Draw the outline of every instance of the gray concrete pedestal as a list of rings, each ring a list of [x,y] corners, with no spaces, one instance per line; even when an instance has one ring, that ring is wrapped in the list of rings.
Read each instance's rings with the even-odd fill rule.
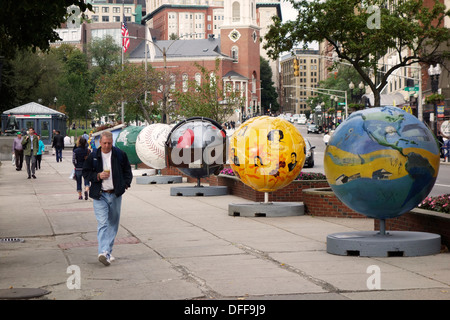
[[[295,216],[304,215],[304,207],[303,203],[295,202],[264,202],[262,203],[255,203],[233,204],[229,204],[228,210],[228,214],[231,216],[259,217],[272,217]]]
[[[136,177],[136,183],[139,184],[166,184],[181,183],[182,181],[182,176],[170,176],[158,175],[154,175],[152,176],[144,176]]]
[[[172,187],[170,191],[170,195],[173,196],[216,196],[227,195],[228,193],[228,188],[225,186],[189,186],[185,187]]]
[[[408,256],[406,257],[431,255],[440,253],[441,243],[441,239],[440,235],[429,233],[405,231],[391,231],[381,234],[377,231],[361,231],[357,232],[336,233],[327,236],[327,252],[331,254],[349,256],[379,257]]]

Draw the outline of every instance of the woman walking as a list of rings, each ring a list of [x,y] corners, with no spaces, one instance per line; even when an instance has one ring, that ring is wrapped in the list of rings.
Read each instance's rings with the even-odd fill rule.
[[[42,156],[45,151],[45,146],[42,140],[40,135],[37,135],[37,136],[39,140],[39,148],[36,155],[36,168],[37,170],[41,169],[41,164]]]
[[[87,158],[90,152],[87,146],[87,141],[83,137],[79,137],[77,141],[76,146],[73,151],[72,161],[74,165],[75,169],[75,174],[77,185],[77,190],[79,197],[78,199],[81,200],[83,199],[82,192],[82,171],[84,162]],[[89,181],[84,178],[84,185],[85,189],[84,194],[85,200],[88,200]]]

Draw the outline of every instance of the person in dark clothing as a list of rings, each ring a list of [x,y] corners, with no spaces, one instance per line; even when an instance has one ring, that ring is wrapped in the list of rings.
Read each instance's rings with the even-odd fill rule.
[[[131,167],[126,153],[118,148],[113,146],[113,140],[112,133],[106,131],[101,134],[100,139],[100,147],[89,155],[83,166],[83,177],[90,181],[89,195],[93,200],[94,212],[97,220],[98,260],[106,266],[109,266],[114,259],[111,254],[115,238],[118,231],[121,208],[122,196],[131,185],[133,177]]]
[[[72,162],[74,166],[76,182],[77,184],[77,189],[79,200],[83,200],[82,193],[82,178],[83,180],[82,172],[84,163],[90,153],[90,151],[87,146],[87,141],[83,137],[79,137],[75,147],[73,151]],[[85,177],[84,179],[84,184],[85,190],[84,192],[85,200],[88,200],[89,182]]]
[[[16,137],[13,141],[12,152],[15,156],[15,160],[16,170],[19,171],[22,169],[24,156],[24,151],[22,146],[22,142],[23,138],[21,132],[19,132]]]
[[[56,131],[56,135],[54,136],[52,144],[52,148],[55,148],[56,154],[56,161],[58,162],[62,161],[62,151],[64,148],[64,138],[60,135],[60,131]]]

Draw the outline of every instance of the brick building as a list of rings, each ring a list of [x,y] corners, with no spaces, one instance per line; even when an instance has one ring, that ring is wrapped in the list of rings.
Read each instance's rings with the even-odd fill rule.
[[[260,70],[260,29],[257,25],[256,18],[256,6],[254,0],[244,0],[238,1],[225,0],[223,10],[223,23],[220,28],[220,32],[218,37],[212,34],[206,39],[174,40],[153,40],[155,47],[155,56],[152,62],[149,57],[146,62],[157,68],[165,67],[177,90],[186,90],[183,84],[190,80],[201,81],[199,71],[193,64],[197,62],[209,70],[215,70],[215,60],[219,59],[219,76],[223,85],[231,83],[235,89],[240,91],[245,100],[245,104],[235,112],[234,119],[240,119],[244,116],[256,115],[261,113]],[[140,44],[127,57],[128,61],[135,63],[145,63],[145,40],[140,40]],[[129,36],[135,36],[131,31]],[[162,53],[165,52],[165,60]]]

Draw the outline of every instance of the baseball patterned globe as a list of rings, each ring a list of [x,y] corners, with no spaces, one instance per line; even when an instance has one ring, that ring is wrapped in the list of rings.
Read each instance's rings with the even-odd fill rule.
[[[126,153],[129,160],[130,164],[137,164],[142,163],[138,156],[136,152],[136,143],[137,137],[143,128],[139,126],[129,126],[122,129],[118,135],[115,141],[115,146],[117,147]]]
[[[230,144],[228,152],[229,162],[231,167],[234,172],[245,184],[258,191],[265,192],[271,192],[284,187],[291,183],[299,174],[304,164],[305,158],[305,142],[302,136],[293,124],[283,119],[266,116],[261,116],[249,120],[244,123],[235,131],[230,139]]]
[[[396,107],[369,108],[354,113],[341,124],[333,134],[325,150],[324,167],[328,182],[338,198],[351,209],[372,218],[381,219],[394,218],[414,208],[426,197],[433,187],[438,174],[440,159],[438,144],[430,130],[414,116]]]
[[[156,169],[163,169],[166,167],[165,158],[165,146],[164,144],[171,130],[171,126],[167,124],[157,123],[145,127],[139,134],[136,141],[136,151],[141,161],[150,167]]]

